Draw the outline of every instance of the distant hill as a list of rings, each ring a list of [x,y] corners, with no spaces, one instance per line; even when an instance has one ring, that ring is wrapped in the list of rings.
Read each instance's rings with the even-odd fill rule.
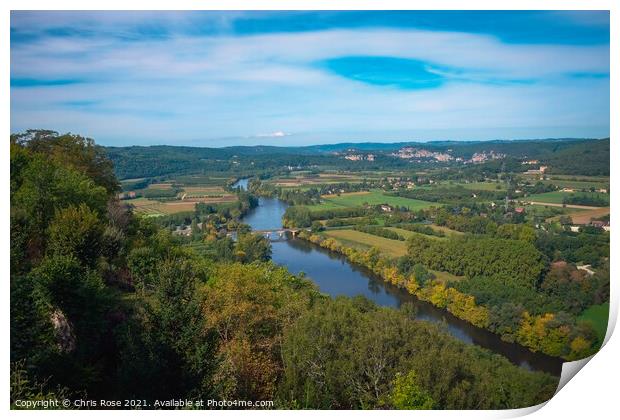
[[[296,147],[258,146],[235,146],[218,148],[175,146],[147,146],[109,147],[104,148],[115,165],[117,176],[122,179],[129,178],[152,177],[176,174],[261,170],[290,166],[327,166],[341,169],[406,168],[407,162],[389,156],[392,152],[404,147],[412,147],[437,152],[448,152],[455,157],[470,158],[474,153],[494,151],[512,158],[536,159],[550,166],[550,170],[555,173],[590,175],[609,175],[609,138],[603,139],[551,139],[529,140],[459,141],[409,142],[385,143],[345,143]],[[352,164],[337,155],[350,151],[377,154],[374,163],[365,162]]]

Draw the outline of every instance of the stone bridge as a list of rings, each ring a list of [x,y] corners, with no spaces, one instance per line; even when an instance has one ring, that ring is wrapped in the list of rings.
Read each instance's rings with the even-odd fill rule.
[[[287,228],[282,228],[278,229],[273,229],[255,230],[251,231],[256,234],[260,234],[267,238],[271,240],[273,234],[276,234],[279,239],[284,238],[287,232],[291,233],[294,238],[298,234],[301,229]]]

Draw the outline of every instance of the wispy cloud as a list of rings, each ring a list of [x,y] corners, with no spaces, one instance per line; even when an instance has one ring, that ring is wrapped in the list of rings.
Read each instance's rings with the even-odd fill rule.
[[[265,137],[270,138],[274,138],[290,136],[290,134],[282,131],[275,131],[275,132],[264,134],[259,134],[255,136],[264,138]]]

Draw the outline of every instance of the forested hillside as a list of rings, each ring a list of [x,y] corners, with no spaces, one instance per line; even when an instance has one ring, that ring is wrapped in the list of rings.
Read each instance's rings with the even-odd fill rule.
[[[174,146],[126,147],[106,147],[105,151],[114,164],[116,175],[121,179],[137,178],[196,173],[204,174],[225,172],[244,175],[266,172],[273,173],[284,172],[293,168],[310,168],[317,167],[346,170],[427,169],[438,167],[463,167],[455,162],[418,162],[414,164],[390,155],[400,147],[415,147],[433,152],[444,153],[449,152],[454,158],[469,159],[473,154],[492,151],[507,156],[499,161],[499,167],[512,164],[514,170],[523,170],[520,163],[522,159],[537,160],[543,165],[549,165],[551,173],[590,175],[609,175],[609,139],[594,140],[584,139],[550,139],[541,140],[462,142],[394,143],[390,144],[372,143],[346,143],[334,145],[294,147],[254,146],[239,146],[216,148]],[[342,157],[348,151],[374,152],[373,160],[350,161]]]

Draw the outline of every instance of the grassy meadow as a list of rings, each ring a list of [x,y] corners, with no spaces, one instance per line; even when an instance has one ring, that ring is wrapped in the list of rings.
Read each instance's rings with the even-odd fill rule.
[[[366,192],[344,193],[340,195],[327,195],[322,197],[323,203],[307,207],[312,210],[318,210],[331,209],[345,207],[357,207],[362,206],[366,203],[370,205],[384,204],[388,204],[392,206],[406,207],[413,211],[426,208],[433,206],[438,206],[438,204],[430,202],[402,197],[390,196],[385,194],[379,190],[373,190]]]
[[[331,230],[324,232],[324,236],[336,239],[344,244],[344,245],[351,246],[357,249],[368,249],[374,246],[380,249],[381,252],[392,257],[397,257],[404,256],[407,251],[406,243],[403,241],[389,239],[374,235],[349,229],[340,229],[336,230]]]
[[[607,329],[609,314],[609,303],[605,303],[598,305],[594,305],[590,307],[583,312],[578,319],[581,321],[591,322],[593,327],[596,332],[599,339],[601,343],[605,336]]]

